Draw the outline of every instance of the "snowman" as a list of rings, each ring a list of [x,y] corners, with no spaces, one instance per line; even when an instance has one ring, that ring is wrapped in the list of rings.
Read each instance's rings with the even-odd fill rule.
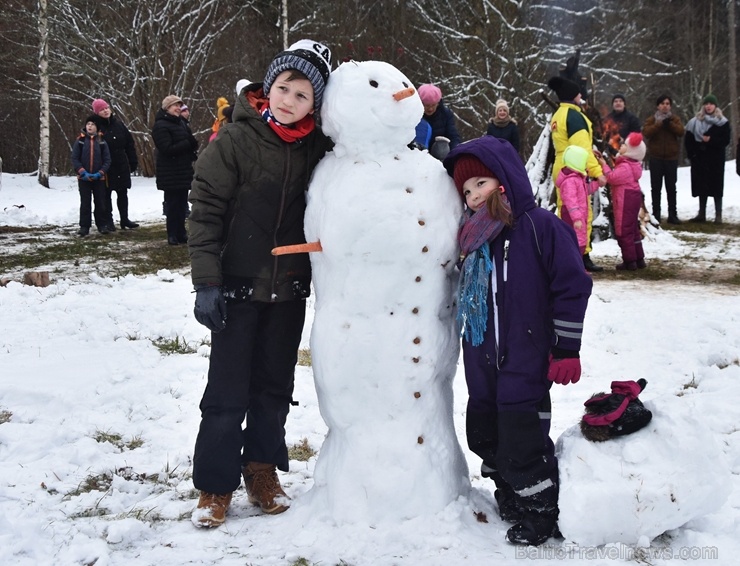
[[[396,68],[384,62],[346,62],[333,72],[325,92],[322,109],[323,129],[336,146],[317,166],[308,193],[305,229],[307,241],[316,243],[311,258],[316,301],[310,346],[320,411],[329,429],[315,468],[315,485],[307,495],[312,509],[338,523],[396,521],[437,512],[470,490],[467,468],[454,428],[452,382],[460,353],[455,323],[454,289],[456,285],[457,232],[462,209],[459,196],[440,162],[425,152],[408,148],[424,108],[410,81]]]

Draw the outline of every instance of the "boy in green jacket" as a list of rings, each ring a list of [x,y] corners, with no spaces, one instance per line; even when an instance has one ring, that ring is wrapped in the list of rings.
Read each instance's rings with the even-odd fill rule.
[[[200,406],[202,416],[193,459],[193,481],[201,496],[192,518],[194,525],[213,528],[223,523],[234,490],[238,488],[243,476],[250,501],[271,515],[288,509],[288,499],[281,487],[276,470],[289,471],[284,427],[292,399],[295,366],[305,315],[305,300],[310,292],[310,263],[307,253],[272,257],[272,247],[305,243],[303,231],[305,196],[312,170],[332,144],[317,126],[316,117],[331,70],[331,51],[316,41],[301,40],[276,56],[270,64],[263,83],[250,83],[239,92],[230,124],[225,125],[197,160],[190,196],[189,246],[196,297],[194,313],[197,320],[212,331],[208,382]],[[241,427],[246,415],[246,429]]]

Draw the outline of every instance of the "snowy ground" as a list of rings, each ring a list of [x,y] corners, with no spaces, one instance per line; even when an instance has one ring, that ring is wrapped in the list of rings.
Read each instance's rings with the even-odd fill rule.
[[[0,414],[0,443],[0,565],[145,565],[156,564],[287,565],[301,558],[321,565],[397,565],[520,564],[522,559],[537,559],[537,564],[677,564],[734,564],[740,551],[740,305],[736,287],[657,282],[596,280],[587,315],[582,359],[585,374],[577,385],[553,388],[553,439],[578,422],[584,401],[594,392],[607,390],[612,380],[647,378],[648,386],[641,399],[655,403],[674,401],[710,430],[732,472],[730,497],[716,513],[694,519],[640,547],[618,544],[586,548],[555,539],[539,549],[514,547],[503,541],[507,526],[497,519],[490,484],[478,478],[479,460],[465,449],[474,489],[469,499],[461,499],[436,516],[372,527],[320,524],[290,512],[274,517],[261,516],[248,504],[244,491],[237,491],[226,526],[210,531],[196,530],[188,519],[197,497],[192,488],[190,458],[199,420],[198,406],[207,371],[208,333],[192,316],[193,297],[188,274],[164,271],[147,277],[58,276],[47,289],[11,283],[0,291]],[[0,226],[61,225],[74,234],[78,207],[76,184],[71,178],[53,178],[51,191],[37,186],[33,177],[3,174],[0,189]],[[310,368],[298,367],[295,400],[287,425],[289,445],[305,440],[319,450],[326,428],[319,414]],[[136,178],[130,196],[133,220],[162,223],[160,195],[151,179]],[[670,232],[659,232],[644,243],[647,258],[684,258],[687,247]],[[288,492],[297,501],[311,486],[315,460],[291,463],[291,472],[281,476]],[[740,224],[740,185],[733,162],[727,163],[724,221]],[[694,257],[740,260],[739,243],[716,240],[690,250]],[[460,364],[456,382],[455,426],[463,446],[466,391]],[[696,214],[696,200],[689,197],[687,168],[679,171],[679,216],[685,219]],[[152,343],[164,339],[185,341],[195,352],[165,356]],[[595,243],[593,257],[607,265],[618,256],[615,241]],[[687,424],[677,423],[677,435],[693,433]],[[303,336],[307,347],[312,310]],[[488,522],[479,521],[473,511],[484,512]]]

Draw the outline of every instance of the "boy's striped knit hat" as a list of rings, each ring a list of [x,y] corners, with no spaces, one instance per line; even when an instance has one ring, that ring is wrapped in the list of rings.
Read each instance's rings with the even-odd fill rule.
[[[331,73],[331,52],[327,46],[315,41],[304,39],[293,44],[287,50],[277,54],[268,67],[263,84],[263,92],[266,97],[276,78],[284,71],[294,69],[304,74],[312,84],[314,92],[314,110],[318,111],[321,105],[324,89]]]

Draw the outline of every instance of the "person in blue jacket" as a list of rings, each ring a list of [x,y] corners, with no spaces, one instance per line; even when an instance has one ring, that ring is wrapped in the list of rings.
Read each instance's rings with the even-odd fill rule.
[[[578,382],[581,374],[579,355],[585,314],[593,280],[585,271],[574,231],[558,217],[536,205],[525,167],[510,143],[488,135],[457,145],[442,162],[466,204],[465,220],[459,232],[461,274],[458,297],[458,320],[461,326],[464,367],[469,394],[465,429],[470,449],[483,459],[481,474],[495,481],[495,495],[501,519],[515,524],[506,532],[509,542],[537,546],[558,533],[558,472],[553,443],[549,436],[551,413],[549,390],[553,382],[564,385]]]
[[[89,235],[93,214],[98,231],[103,234],[107,234],[111,231],[108,223],[109,211],[107,207],[107,195],[106,176],[111,165],[111,156],[108,145],[102,135],[98,132],[96,116],[92,115],[86,118],[85,125],[72,148],[71,161],[77,174],[80,197],[80,215],[78,236],[85,237]],[[92,208],[92,202],[94,202],[94,214]]]

